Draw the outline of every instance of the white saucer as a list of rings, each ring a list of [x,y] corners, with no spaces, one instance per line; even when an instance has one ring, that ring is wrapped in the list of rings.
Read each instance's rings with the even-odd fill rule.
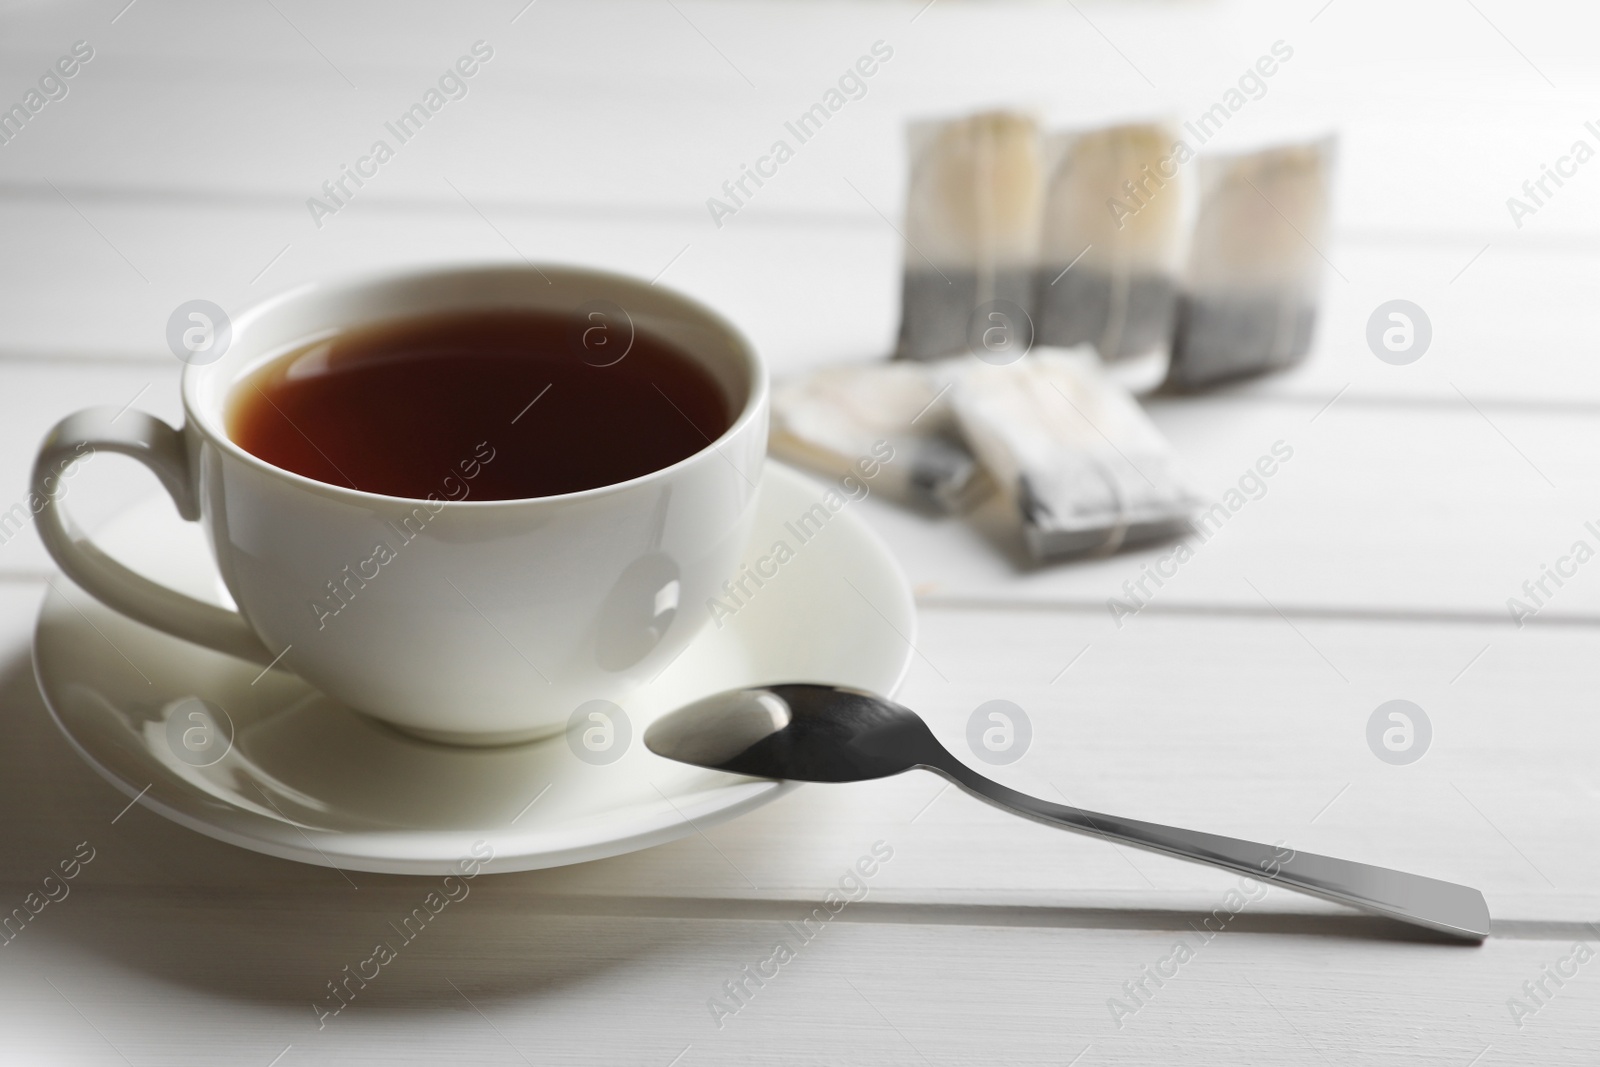
[[[910,663],[916,614],[907,581],[886,547],[846,505],[803,545],[786,526],[821,500],[826,487],[769,461],[749,559],[765,556],[779,538],[789,543],[795,555],[718,629],[709,625],[638,701],[625,707],[632,740],[618,761],[600,767],[580,760],[566,737],[502,749],[467,749],[433,744],[400,734],[331,700],[291,675],[257,667],[155,631],[114,613],[58,575],[41,609],[34,646],[35,675],[56,723],[83,757],[118,788],[158,814],[206,835],[263,853],[319,865],[384,873],[445,874],[482,841],[494,849],[488,871],[537,869],[617,855],[683,837],[772,800],[792,784],[740,778],[655,758],[640,741],[645,725],[664,711],[722,689],[777,681],[816,680],[893,693]],[[153,578],[218,603],[220,584],[198,525],[179,520],[165,495],[130,507],[97,534],[106,551]],[[206,766],[176,743],[196,697],[224,710],[232,725],[232,745],[212,743],[217,761]]]

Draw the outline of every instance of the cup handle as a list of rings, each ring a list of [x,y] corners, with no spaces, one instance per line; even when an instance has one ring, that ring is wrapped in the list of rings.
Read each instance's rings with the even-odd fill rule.
[[[264,665],[274,658],[240,613],[204,602],[157,583],[122,565],[91,542],[64,511],[59,499],[64,471],[87,454],[103,451],[123,454],[140,460],[155,473],[172,498],[181,517],[192,522],[201,518],[196,485],[182,433],[156,418],[140,411],[102,407],[83,410],[63,419],[47,434],[37,457],[32,476],[33,499],[40,503],[36,523],[39,535],[53,559],[71,580],[104,604],[137,621],[193,643]]]

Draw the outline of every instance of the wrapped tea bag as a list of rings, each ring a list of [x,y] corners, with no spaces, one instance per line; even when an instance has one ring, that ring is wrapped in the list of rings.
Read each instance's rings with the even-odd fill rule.
[[[947,394],[928,366],[907,362],[884,362],[828,368],[774,388],[769,446],[774,455],[833,477],[861,476],[863,460],[878,470],[869,482],[869,490],[923,510],[938,512],[960,511],[985,495],[990,486],[956,430]]]
[[[991,112],[951,121],[915,123],[910,129],[910,180],[905,221],[906,252],[901,329],[897,353],[900,358],[927,359],[967,351],[976,343],[1000,342],[1024,352],[1033,339],[1029,316],[1041,197],[1037,129],[1032,118],[1008,112]]]
[[[1201,502],[1179,471],[1172,448],[1129,393],[1110,379],[1093,350],[1083,346],[1073,350],[1041,349],[1014,363],[996,366],[970,360],[951,362],[952,406],[965,439],[989,474],[1014,500],[1026,545],[1037,560],[1092,550],[1110,551],[1127,544],[1180,534]]]
[[[1135,124],[1078,133],[1056,133],[1045,139],[1044,156],[1050,163],[1045,195],[1034,313],[1036,343],[1063,346],[1091,343],[1106,361],[1144,355],[1166,358],[1176,308],[1178,259],[1185,206],[1180,167],[1188,148],[1180,148],[1176,133],[1163,124]]]
[[[1229,378],[1291,365],[1308,354],[1317,309],[1328,221],[1334,138],[1247,154],[1202,158],[1198,161],[1200,200],[1168,377],[1169,386],[1189,390]]]

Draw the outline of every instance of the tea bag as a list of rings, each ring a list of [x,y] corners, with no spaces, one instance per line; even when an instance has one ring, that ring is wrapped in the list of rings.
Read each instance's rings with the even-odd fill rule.
[[[963,510],[987,493],[990,486],[956,430],[946,392],[926,365],[906,362],[883,362],[828,368],[774,388],[769,446],[776,456],[834,477],[852,475],[867,482],[869,490],[923,510],[939,513]],[[864,478],[864,469],[878,468],[870,479]]]
[[[1032,118],[1016,113],[992,112],[950,121],[916,123],[910,127],[910,179],[905,221],[906,256],[901,327],[897,353],[900,358],[927,359],[972,350],[974,344],[1011,346],[1022,352],[1032,343],[1030,312],[1041,197],[1037,128]]]
[[[1317,307],[1328,223],[1334,138],[1247,154],[1199,159],[1200,201],[1167,382],[1180,390],[1196,388],[1226,379],[1292,365],[1309,353]]]
[[[1039,349],[1015,363],[996,366],[966,359],[949,363],[952,405],[965,441],[1014,504],[1025,542],[1036,560],[1094,550],[1113,551],[1122,545],[1173,536],[1182,531],[1201,502],[1180,472],[1172,448],[1130,394],[1110,378],[1095,353],[1086,345],[1071,350]]]
[[[1175,132],[1162,124],[1133,124],[1079,133],[1057,133],[1045,139],[1044,156],[1051,162],[1045,195],[1034,310],[1036,343],[1061,346],[1091,343],[1105,361],[1145,355],[1166,358],[1176,309],[1178,260],[1185,206],[1179,165],[1188,157]]]

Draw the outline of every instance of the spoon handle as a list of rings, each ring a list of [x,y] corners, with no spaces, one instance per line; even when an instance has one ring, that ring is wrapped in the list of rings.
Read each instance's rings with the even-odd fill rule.
[[[1478,890],[1457,884],[1380,867],[1215,835],[1087,811],[1077,807],[1049,802],[999,785],[951,757],[937,765],[924,765],[973,795],[1000,808],[1046,824],[1217,867],[1477,943],[1488,936],[1490,918],[1484,897]]]

